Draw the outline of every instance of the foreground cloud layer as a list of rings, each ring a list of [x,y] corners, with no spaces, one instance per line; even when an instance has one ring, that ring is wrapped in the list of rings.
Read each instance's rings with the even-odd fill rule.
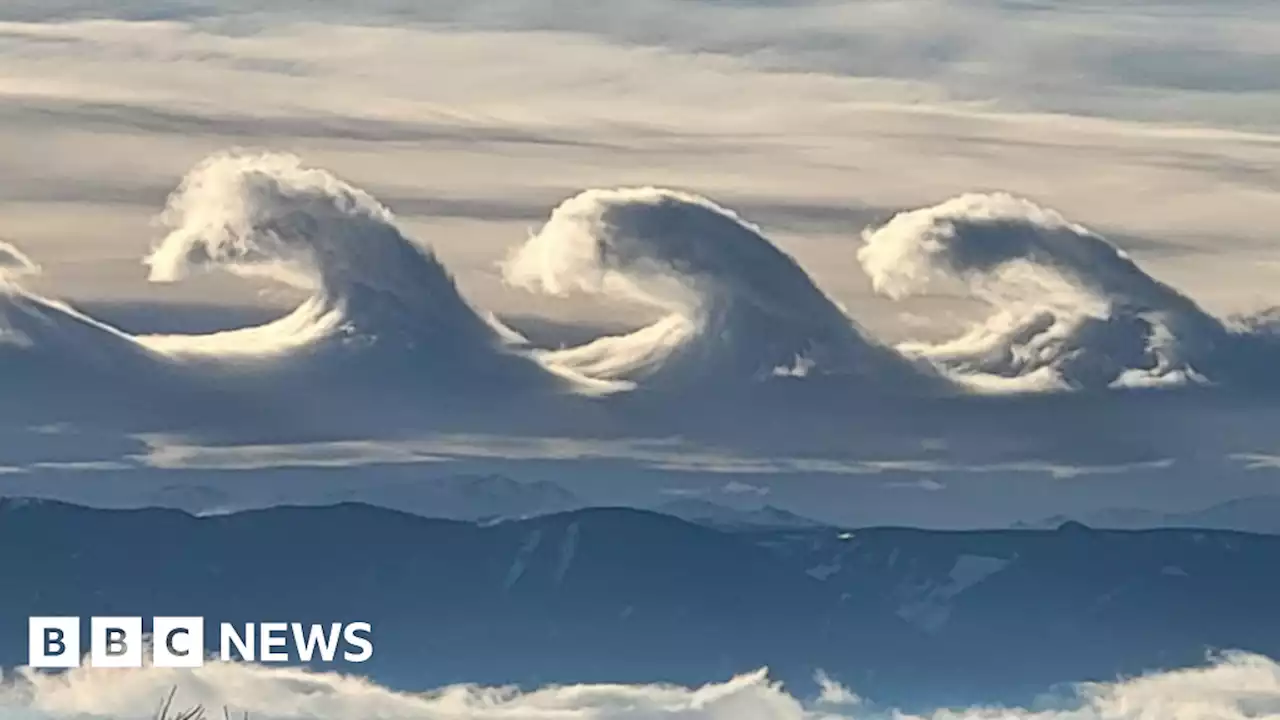
[[[877,718],[952,720],[1142,720],[1153,717],[1165,720],[1258,720],[1280,716],[1280,666],[1266,657],[1234,654],[1199,668],[1158,673],[1112,683],[1084,685],[1040,703],[1038,708],[968,708],[907,712],[876,707],[835,683],[819,676],[821,692],[817,698],[798,698],[770,680],[764,670],[700,688],[612,685],[551,687],[525,692],[510,688],[450,687],[422,694],[396,692],[361,678],[240,664],[213,663],[194,670],[148,668],[133,670],[76,669],[59,676],[20,670],[0,687],[0,715],[39,720],[106,716],[122,720],[153,717],[159,700],[177,687],[176,703],[247,712],[251,717],[286,720],[344,720],[374,717],[386,720],[455,719],[557,720],[574,718],[645,720],[651,718],[681,718],[688,720],[858,720]]]

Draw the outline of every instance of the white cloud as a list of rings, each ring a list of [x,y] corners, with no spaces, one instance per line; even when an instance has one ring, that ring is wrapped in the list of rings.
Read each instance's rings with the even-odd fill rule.
[[[9,278],[38,273],[40,269],[38,265],[17,248],[6,242],[0,241],[0,281]]]
[[[239,664],[210,663],[199,669],[78,669],[59,675],[24,672],[8,679],[0,690],[0,714],[25,720],[58,720],[89,716],[129,720],[153,717],[158,701],[177,687],[176,705],[224,708],[266,720],[344,720],[373,717],[385,720],[557,720],[643,720],[669,718],[688,720],[870,720],[877,717],[904,720],[1200,720],[1257,720],[1280,715],[1280,667],[1265,657],[1232,653],[1200,668],[1152,673],[1138,678],[1083,686],[1054,698],[1039,708],[953,708],[924,713],[906,713],[864,705],[854,693],[823,677],[821,695],[811,701],[791,696],[761,671],[694,689],[670,685],[608,685],[547,687],[523,693],[513,688],[450,687],[420,694],[393,691],[358,677]]]
[[[273,468],[328,467],[335,468],[385,464],[412,464],[441,462],[446,459],[406,447],[372,441],[334,441],[336,442],[293,445],[265,445],[196,447],[180,445],[154,445],[148,454],[136,459],[141,463],[152,468],[175,469],[260,470]]]
[[[875,290],[893,299],[957,289],[990,306],[993,315],[958,338],[938,343],[906,342],[900,349],[929,359],[954,376],[982,387],[1067,387],[1151,386],[1211,381],[1230,382],[1250,337],[1237,337],[1185,295],[1147,274],[1131,257],[1095,233],[1029,201],[1001,193],[963,195],[933,207],[901,213],[881,227],[864,231],[864,244],[857,255]]]
[[[581,437],[550,437],[464,434],[460,435],[439,434],[407,439],[302,442],[271,445],[206,445],[176,436],[146,435],[139,438],[148,445],[148,452],[131,458],[143,466],[161,469],[263,469],[275,467],[352,467],[381,464],[411,464],[469,460],[550,461],[624,460],[651,469],[720,475],[862,475],[959,473],[978,475],[996,473],[1039,475],[1059,480],[1173,467],[1175,459],[1109,464],[1069,464],[1034,460],[968,463],[959,460],[858,458],[852,457],[753,455],[677,439],[639,438],[596,439]],[[721,492],[767,494],[769,488],[739,480],[731,480],[721,487]]]
[[[374,192],[397,214],[393,232],[427,238],[471,301],[492,311],[649,322],[654,310],[617,296],[566,301],[505,288],[495,264],[562,200],[585,187],[656,186],[686,189],[734,209],[810,273],[818,290],[888,343],[913,334],[896,321],[900,311],[929,316],[939,337],[968,322],[973,293],[892,302],[874,297],[854,255],[862,224],[963,192],[1006,187],[1098,230],[1205,309],[1244,309],[1271,301],[1280,256],[1271,234],[1280,221],[1275,39],[1280,9],[1262,0],[1014,3],[980,0],[590,3],[585,0],[376,2],[273,3],[268,13],[246,0],[149,1],[18,0],[0,10],[0,231],[37,257],[47,272],[23,282],[61,296],[260,301],[240,280],[201,276],[174,287],[151,287],[137,261],[164,230],[147,224],[168,191],[202,157],[232,145],[280,147]],[[564,443],[453,443],[444,457],[541,459],[579,456],[634,460],[646,469],[723,474],[949,472],[955,468],[1002,468],[1067,478],[1098,468],[1132,473],[1125,460],[1187,453],[1219,457],[1217,444],[1247,451],[1255,433],[1163,416],[1157,430],[1137,430],[1149,421],[1078,422],[1089,443],[1058,427],[1032,429],[965,409],[955,423],[927,410],[918,417],[958,455],[981,458],[923,461],[890,445],[898,426],[869,423],[850,439],[808,417],[758,435],[809,437],[824,448],[875,447],[889,459],[851,461],[789,441],[753,454],[694,447],[581,449]],[[9,339],[49,338],[51,326],[78,339],[30,362],[41,373],[67,358],[144,371],[149,384],[168,378],[138,341],[57,306],[31,301],[12,314],[25,330]],[[277,448],[265,440],[255,448],[152,458],[158,464],[219,467],[433,461],[437,447]],[[255,401],[236,408],[267,409],[266,422],[303,427],[346,420],[353,406],[326,413],[308,402]],[[735,285],[776,304],[768,283]],[[300,220],[297,203],[255,204],[276,210]],[[112,373],[106,391],[128,386]],[[88,337],[108,342],[88,353]],[[788,355],[784,368],[807,367]]]
[[[725,494],[734,495],[751,495],[766,496],[771,492],[770,488],[761,486],[754,485],[740,481],[732,480],[725,484],[720,491]]]
[[[931,378],[927,368],[916,368],[896,354],[864,337],[851,319],[816,286],[806,271],[758,230],[732,212],[698,196],[654,187],[586,191],[558,205],[545,225],[513,252],[504,266],[504,277],[515,285],[555,295],[580,294],[627,299],[649,305],[667,314],[655,323],[627,335],[604,337],[579,347],[547,352],[540,356],[547,364],[606,381],[627,381],[649,386],[679,384],[693,389],[765,379],[792,364],[805,364],[803,376],[825,374],[926,388]]]
[[[1206,280],[1203,262],[1162,256],[1163,267],[1217,305],[1248,306],[1274,273],[1260,262],[1275,256],[1266,229],[1280,220],[1273,188],[1280,143],[1249,117],[1274,118],[1274,93],[1227,92],[1215,81],[1210,103],[1200,90],[1153,95],[1149,77],[1129,85],[1079,72],[1111,67],[1098,59],[1156,52],[1156,31],[1182,43],[1153,65],[1163,70],[1178,58],[1234,55],[1271,63],[1257,47],[1277,21],[1269,4],[1194,13],[1163,5],[1110,4],[1105,15],[1060,2],[1030,10],[979,0],[956,6],[925,0],[775,6],[669,2],[598,9],[561,3],[427,3],[407,11],[426,25],[374,4],[359,17],[309,8],[310,23],[288,12],[226,19],[244,4],[202,2],[199,13],[168,12],[166,21],[11,22],[0,26],[0,152],[7,158],[0,208],[7,208],[12,234],[46,262],[50,287],[62,283],[83,295],[145,293],[127,262],[71,283],[71,252],[133,261],[150,238],[144,222],[165,189],[199,157],[228,144],[280,145],[407,200],[444,199],[475,207],[465,226],[437,216],[419,220],[440,232],[433,242],[488,307],[528,309],[531,301],[503,289],[489,266],[520,238],[521,225],[484,209],[515,205],[546,210],[571,188],[649,183],[697,189],[762,221],[792,222],[796,214],[819,218],[816,231],[779,238],[801,260],[822,258],[819,280],[837,297],[871,306],[851,258],[831,246],[829,235],[855,233],[844,207],[898,208],[973,189],[1005,187],[1057,206],[1074,218],[1126,235],[1158,239],[1153,248],[1259,261],[1215,266],[1238,282]],[[1198,129],[1173,129],[1169,97],[1190,113],[1213,112]],[[48,222],[55,200],[79,209]],[[1150,108],[1158,108],[1158,123],[1132,119]],[[1066,109],[1113,119],[1043,114]],[[993,28],[1017,42],[987,43]],[[544,299],[534,308],[564,308]]]
[[[409,5],[388,0],[363,3],[358,10],[338,1],[275,3],[268,9],[240,0],[117,3],[105,10],[97,3],[60,1],[7,3],[0,18],[51,20],[81,17],[179,20],[217,27],[217,20],[233,17],[236,30],[284,24],[306,17],[329,23],[427,24],[501,33],[559,32],[594,38],[606,43],[729,56],[766,68],[866,78],[882,77],[944,87],[953,95],[1059,109],[1141,113],[1246,116],[1268,123],[1266,90],[1272,89],[1277,62],[1270,50],[1280,13],[1266,0],[1233,0],[1229,3],[1158,1],[1136,5],[1118,2],[1073,3],[1056,0],[1027,6],[988,0],[888,0],[719,3],[654,0],[643,4],[601,5],[585,0],[437,0]],[[1195,102],[1210,93],[1219,103]],[[993,33],[1005,42],[988,42]]]
[[[898,489],[902,489],[919,490],[929,492],[935,492],[945,490],[947,486],[942,483],[930,478],[923,478],[925,479],[906,481],[897,481],[888,483],[887,487]]]

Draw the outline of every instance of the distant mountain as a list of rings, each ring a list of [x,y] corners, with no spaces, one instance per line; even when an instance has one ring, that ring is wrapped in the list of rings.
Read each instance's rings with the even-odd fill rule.
[[[1280,495],[1267,495],[1234,499],[1204,509],[1180,513],[1163,513],[1137,508],[1120,508],[1106,509],[1073,517],[1060,515],[1033,522],[1016,523],[1015,528],[1026,529],[1043,529],[1054,528],[1069,520],[1074,520],[1091,527],[1105,529],[1190,528],[1213,529],[1268,534],[1280,534]]]
[[[1174,516],[1173,526],[1232,529],[1257,533],[1280,534],[1280,496],[1270,495],[1236,499],[1221,503],[1199,511]]]
[[[520,481],[498,474],[462,474],[417,480],[370,484],[360,488],[331,494],[325,498],[325,503],[357,502],[405,511],[425,517],[472,521],[483,521],[527,518],[581,508],[585,505],[578,497],[558,484],[547,481]]]
[[[212,514],[238,509],[232,496],[224,490],[201,484],[173,484],[161,488],[148,498],[148,504],[154,507],[176,509],[195,515]]]
[[[739,509],[701,498],[680,498],[654,506],[654,511],[683,519],[692,522],[726,529],[797,528],[816,528],[824,525],[820,522],[771,505],[750,509]]]
[[[840,530],[807,528],[726,531],[651,512],[623,509],[591,509],[492,524],[437,520],[365,505],[277,508],[198,518],[173,510],[96,510],[53,502],[0,500],[0,665],[24,663],[28,615],[204,615],[210,622],[364,620],[374,624],[375,658],[354,670],[404,688],[427,688],[445,683],[704,682],[762,666],[803,693],[819,667],[875,700],[913,707],[957,703],[1020,701],[1064,680],[1108,679],[1149,669],[1201,663],[1209,650],[1235,648],[1280,656],[1280,578],[1274,571],[1280,537],[1209,531],[1096,531],[1073,522],[1053,531],[938,532],[903,529]]]
[[[283,504],[308,506],[361,503],[403,511],[424,517],[479,522],[516,520],[586,508],[590,505],[559,484],[547,481],[518,481],[500,474],[461,474],[408,480],[383,481],[371,480],[360,487],[302,497],[261,497],[252,505],[241,504],[227,491],[205,484],[171,484],[149,495],[144,506],[180,510],[196,515],[216,514]],[[748,508],[736,507],[701,498],[682,497],[653,506],[652,511],[701,524],[726,529],[791,528],[811,528],[823,526],[820,522],[771,505]]]
[[[371,480],[361,487],[320,494],[308,499],[279,497],[268,503],[259,498],[253,507],[275,504],[328,505],[356,502],[404,511],[425,517],[471,521],[483,521],[524,518],[581,508],[585,504],[568,490],[557,484],[545,481],[521,482],[502,475],[461,474],[390,482]],[[224,513],[232,509],[248,509],[226,491],[206,485],[175,485],[162,488],[147,498],[146,506],[180,510],[197,515]]]

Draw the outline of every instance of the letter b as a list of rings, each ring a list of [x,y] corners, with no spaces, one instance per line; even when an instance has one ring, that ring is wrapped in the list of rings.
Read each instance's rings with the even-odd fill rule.
[[[91,662],[94,667],[133,668],[142,667],[142,617],[92,617],[91,622]]]
[[[33,668],[71,668],[78,667],[80,663],[80,619],[76,617],[29,617],[29,650],[28,665]]]

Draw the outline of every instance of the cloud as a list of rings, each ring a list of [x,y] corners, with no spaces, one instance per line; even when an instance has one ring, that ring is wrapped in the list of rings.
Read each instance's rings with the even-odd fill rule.
[[[1143,271],[1131,257],[1091,231],[1029,201],[1005,193],[964,195],[932,207],[901,213],[879,228],[866,230],[858,258],[877,292],[895,299],[956,288],[991,307],[992,315],[960,337],[943,343],[908,343],[901,346],[906,353],[927,358],[957,378],[983,388],[1096,388],[1116,386],[1156,386],[1231,380],[1218,374],[1233,369],[1220,356],[1239,343],[1219,320],[1206,313],[1191,299]]]
[[[510,346],[523,341],[490,315],[475,311],[461,295],[449,273],[429,249],[406,236],[389,210],[370,195],[323,170],[305,167],[297,157],[283,154],[218,153],[201,162],[184,177],[159,219],[168,231],[145,259],[153,282],[172,282],[211,271],[268,279],[309,293],[294,311],[275,321],[208,334],[132,335],[14,285],[0,301],[0,316],[31,350],[71,366],[73,376],[85,359],[105,355],[116,359],[105,364],[125,393],[144,393],[161,377],[185,383],[189,392],[235,375],[243,392],[279,391],[281,401],[292,392],[324,394],[317,386],[340,375],[350,381],[366,369],[385,387],[404,381],[398,392],[422,383],[477,388],[476,379],[488,390],[569,386]],[[10,266],[34,267],[17,251],[8,252]],[[47,377],[36,384],[57,383],[58,378]]]
[[[544,361],[594,378],[654,384],[705,384],[763,380],[776,375],[832,374],[927,386],[929,376],[862,335],[851,319],[816,286],[804,269],[753,226],[704,197],[653,187],[587,191],[558,205],[545,225],[508,257],[503,276],[513,285],[555,295],[582,294],[626,299],[660,309],[666,316],[653,324],[628,335],[602,338],[583,346],[542,354]]]
[[[675,438],[601,438],[467,434],[436,434],[407,439],[322,441],[267,445],[202,444],[176,436],[157,434],[138,437],[147,447],[147,452],[127,458],[142,466],[166,470],[257,469],[299,467],[355,467],[386,464],[412,464],[470,460],[585,462],[620,460],[656,470],[716,475],[770,476],[775,475],[853,476],[938,474],[985,475],[1000,473],[1046,476],[1057,480],[1168,469],[1176,463],[1175,458],[1117,463],[1072,464],[1039,460],[1014,460],[990,462],[911,458],[800,456],[739,452]],[[771,488],[736,478],[719,487],[720,493],[767,495]],[[919,485],[930,490],[934,480],[924,479]]]
[[[389,210],[369,195],[322,170],[304,167],[298,158],[286,155],[223,154],[212,156],[192,170],[170,197],[162,220],[171,230],[146,259],[153,281],[174,281],[201,270],[221,269],[237,274],[266,277],[308,290],[313,296],[289,317],[265,326],[200,337],[171,336],[146,340],[152,347],[176,354],[195,352],[267,354],[336,337],[343,343],[391,345],[404,352],[432,344],[434,353],[497,354],[502,335],[463,300],[446,270],[428,249],[405,237]]]
[[[414,395],[431,385],[476,397],[513,391],[556,392],[576,387],[564,374],[549,372],[515,346],[524,340],[487,313],[478,312],[463,298],[449,273],[430,250],[406,236],[389,210],[365,192],[323,170],[305,167],[297,157],[282,154],[218,153],[195,166],[171,195],[159,222],[168,230],[145,259],[154,282],[172,282],[210,271],[262,278],[308,293],[293,311],[274,321],[206,334],[133,335],[8,280],[0,293],[0,361],[20,392],[58,396],[58,405],[43,401],[37,406],[56,417],[29,417],[19,422],[63,421],[106,413],[119,415],[114,422],[169,429],[172,422],[202,424],[251,397],[281,408],[305,404],[321,417],[348,414],[383,392]],[[8,245],[0,250],[0,259],[13,276],[33,271],[34,263]],[[167,408],[165,413],[134,413],[136,405]]]
[[[1184,491],[1200,493],[1183,461],[1257,451],[1265,427],[1227,393],[1077,393],[1078,399],[977,397],[946,383],[863,332],[781,242],[727,208],[692,193],[651,188],[587,191],[550,210],[550,218],[516,252],[510,273],[544,291],[585,290],[590,298],[642,303],[667,314],[638,332],[538,354],[466,300],[443,263],[386,206],[353,183],[287,154],[218,153],[195,167],[172,196],[151,261],[158,280],[211,273],[247,274],[301,290],[303,296],[284,319],[207,335],[137,336],[15,284],[0,300],[0,319],[17,342],[0,347],[8,400],[4,419],[25,426],[69,421],[115,432],[186,432],[191,438],[134,459],[143,470],[221,470],[408,465],[424,462],[594,462],[620,471],[618,483],[657,473],[696,474],[713,484],[780,474],[809,479],[872,475],[876,488],[900,474],[929,475],[949,486],[990,484],[1028,475],[1061,479],[1122,474],[1130,487],[1174,476]],[[923,341],[906,348],[957,378],[1039,382],[1045,374],[1088,391],[1189,373],[1260,396],[1273,387],[1267,324],[1240,330],[1226,326],[1094,233],[1030,202],[1005,196],[977,195],[896,217],[870,235],[862,256],[881,290],[900,296],[954,284],[971,300],[987,303],[1004,325],[979,324],[984,345],[947,356]],[[586,350],[628,372],[620,375],[556,361]],[[589,376],[625,380],[633,391],[598,397]],[[945,442],[946,454],[922,448],[922,437]]]
[[[5,4],[0,19],[43,22],[90,17],[214,24],[209,21],[235,17],[238,27],[287,24],[303,19],[331,23],[442,24],[469,30],[502,33],[563,33],[590,37],[611,44],[653,47],[674,52],[716,54],[747,60],[765,69],[799,71],[941,86],[962,99],[1000,99],[1044,109],[1194,117],[1242,116],[1268,123],[1266,91],[1275,87],[1276,61],[1268,51],[1269,31],[1280,19],[1273,5],[1257,0],[1237,0],[1228,10],[1209,2],[1103,3],[1106,13],[1062,3],[1025,7],[988,0],[967,0],[960,4],[928,0],[872,0],[861,2],[686,2],[658,0],[641,5],[601,6],[585,0],[450,0],[410,5],[389,0],[365,3],[358,10],[338,1],[274,3],[269,9],[241,0],[157,2],[144,0],[103,5],[79,0],[40,3],[25,1]],[[987,40],[992,31],[1017,40],[993,46]],[[1207,94],[1220,101],[1217,107],[1195,106]],[[1216,32],[1204,32],[1205,22],[1212,22]],[[1163,91],[1154,99],[1149,88]]]
[[[16,285],[0,301],[0,318],[19,343],[3,348],[13,390],[41,400],[8,405],[23,426],[85,418],[125,432],[190,432],[195,446],[241,448],[155,462],[250,466],[417,462],[438,456],[550,459],[579,456],[630,461],[653,470],[747,475],[777,472],[831,475],[1002,468],[1061,476],[1182,456],[1193,430],[1163,410],[1159,430],[1103,431],[1116,425],[1149,428],[1150,414],[1135,404],[1123,415],[1076,405],[1088,443],[1063,434],[1055,413],[1036,417],[1032,398],[990,403],[941,380],[925,360],[963,381],[1015,382],[1037,389],[1044,376],[1085,390],[1193,375],[1258,392],[1271,388],[1266,328],[1231,330],[1097,235],[1029,202],[1001,195],[975,195],[899,216],[869,234],[861,255],[877,288],[898,298],[952,283],[995,313],[962,342],[906,345],[914,360],[870,337],[824,292],[806,268],[761,229],[701,195],[651,188],[586,191],[563,202],[505,266],[509,279],[536,289],[644,304],[666,314],[638,331],[559,350],[534,349],[465,299],[444,264],[368,191],[289,154],[218,153],[194,167],[171,197],[149,263],[157,281],[208,273],[251,275],[302,291],[298,306],[279,320],[209,334],[135,335]],[[499,436],[507,431],[512,442],[418,446],[420,437]],[[683,437],[681,448],[640,447],[630,438]],[[921,437],[946,440],[948,457],[922,457]],[[1257,450],[1224,431],[1222,445],[1237,453]],[[528,437],[563,437],[568,443],[522,443]],[[1203,442],[1210,426],[1198,419],[1193,434]],[[337,444],[327,448],[291,448],[315,440]],[[599,389],[636,390],[601,399]]]
[[[259,470],[278,468],[341,468],[388,464],[414,464],[441,462],[447,459],[416,450],[411,446],[371,441],[346,441],[293,445],[263,445],[204,447],[163,443],[152,439],[152,446],[147,454],[136,459],[147,467],[174,470],[178,469]]]
[[[894,489],[917,490],[931,492],[936,492],[946,490],[946,485],[930,478],[925,478],[920,480],[910,481],[897,481],[889,483],[885,486]]]
[[[589,685],[548,687],[532,690],[454,686],[423,693],[396,692],[359,677],[243,664],[210,663],[199,669],[76,669],[60,675],[23,671],[7,679],[0,690],[0,713],[26,720],[61,720],[91,715],[129,720],[153,717],[158,700],[177,687],[176,705],[224,708],[266,720],[344,720],[373,717],[389,720],[484,720],[513,719],[564,720],[587,717],[603,720],[635,720],[667,717],[688,720],[871,720],[879,717],[906,720],[1140,720],[1144,718],[1246,720],[1280,713],[1280,666],[1266,657],[1229,653],[1200,668],[1161,672],[1113,682],[1081,685],[1047,698],[1038,708],[957,708],[907,712],[876,707],[825,676],[819,676],[822,694],[812,699],[795,697],[770,680],[764,670],[694,689],[670,685]]]
[[[725,494],[734,495],[753,495],[764,496],[768,495],[771,491],[769,487],[758,486],[735,480],[727,483],[721,488],[720,492]]]
[[[0,281],[10,278],[20,277],[40,273],[40,267],[17,248],[9,243],[0,241]]]
[[[973,188],[1010,187],[1070,212],[1113,237],[1142,238],[1146,251],[1177,272],[1176,279],[1210,304],[1251,305],[1271,276],[1262,261],[1274,255],[1266,229],[1280,219],[1272,190],[1278,147],[1266,132],[1245,133],[1227,110],[1274,119],[1271,95],[1190,92],[1179,104],[1216,115],[1197,129],[1169,128],[1168,96],[1154,99],[1149,86],[1090,88],[1072,64],[1093,62],[1115,44],[1153,52],[1152,33],[1168,31],[1192,49],[1175,57],[1222,57],[1218,51],[1194,54],[1200,44],[1250,56],[1264,28],[1275,9],[1258,4],[1247,22],[1230,12],[1192,14],[1114,3],[1105,17],[1060,3],[1032,11],[976,0],[959,7],[935,2],[807,3],[785,8],[766,3],[669,2],[602,9],[570,2],[375,4],[357,11],[336,4],[274,5],[272,13],[224,0],[186,4],[112,3],[4,4],[14,18],[45,14],[44,22],[9,22],[0,31],[0,149],[8,217],[23,216],[22,242],[49,269],[47,285],[81,297],[146,293],[131,261],[146,235],[132,189],[165,187],[197,158],[230,142],[300,151],[372,189],[402,216],[438,197],[460,197],[471,225],[429,216],[432,242],[476,301],[497,311],[526,308],[529,300],[504,289],[489,268],[527,219],[489,208],[546,204],[576,188],[649,184],[695,189],[768,223],[773,240],[811,267],[829,294],[872,315],[883,307],[866,298],[862,279],[830,243],[858,227],[837,210],[846,203],[888,212]],[[1156,122],[1098,119],[1114,101],[1156,116]],[[537,302],[574,316],[616,313],[616,305]],[[239,285],[206,283],[172,291],[232,299]],[[995,26],[1024,41],[991,45],[983,35]],[[120,261],[86,274],[84,252]],[[424,88],[417,67],[449,67]],[[1069,103],[1032,101],[1041,92],[1077,95]],[[510,73],[530,53],[542,59],[536,68]],[[57,223],[37,216],[56,202]],[[1042,114],[1079,105],[1078,116]],[[1015,56],[973,62],[970,53]],[[982,78],[966,102],[963,85]],[[83,20],[106,15],[135,20]]]

